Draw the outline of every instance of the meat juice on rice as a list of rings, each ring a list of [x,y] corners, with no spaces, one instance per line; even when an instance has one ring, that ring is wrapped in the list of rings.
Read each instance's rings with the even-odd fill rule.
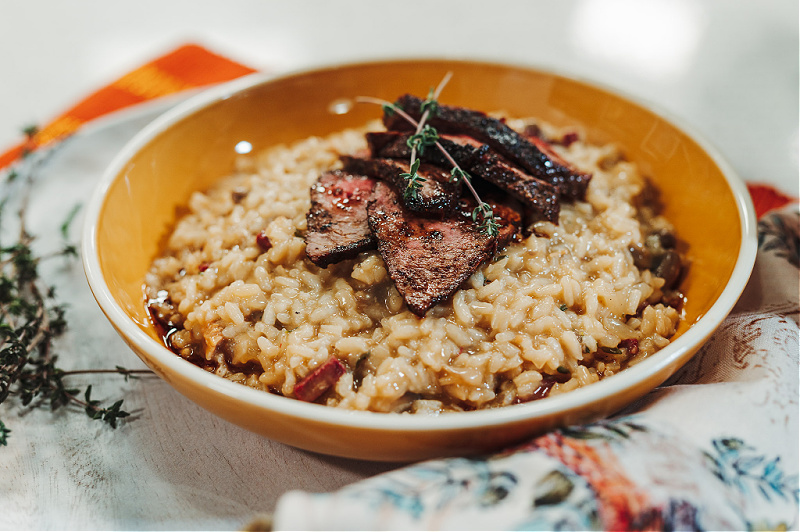
[[[208,191],[194,193],[146,278],[145,294],[156,322],[166,326],[166,344],[179,355],[229,380],[292,398],[296,384],[335,355],[347,370],[317,402],[341,408],[382,412],[438,413],[503,406],[564,393],[607,377],[667,346],[680,318],[676,294],[667,291],[664,279],[637,265],[637,255],[654,235],[671,235],[671,227],[646,204],[648,182],[614,145],[595,146],[578,139],[555,147],[559,155],[592,176],[584,201],[562,203],[558,223],[537,221],[532,235],[509,244],[479,269],[447,302],[437,304],[422,319],[408,310],[377,251],[362,252],[357,258],[319,269],[306,258],[304,236],[310,188],[324,171],[340,166],[339,156],[365,149],[364,131],[380,129],[380,123],[272,148],[263,153],[241,157],[234,172]],[[561,138],[564,132],[533,120],[508,120],[507,124],[520,131],[535,124],[550,138]]]

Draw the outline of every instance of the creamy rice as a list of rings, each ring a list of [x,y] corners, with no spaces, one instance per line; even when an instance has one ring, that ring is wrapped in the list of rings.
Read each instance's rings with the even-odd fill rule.
[[[348,370],[318,402],[341,408],[387,412],[435,412],[496,407],[567,392],[612,375],[667,345],[679,321],[679,310],[662,304],[664,279],[636,266],[629,248],[643,245],[647,234],[659,229],[670,230],[667,222],[639,204],[647,183],[634,164],[626,161],[615,146],[592,146],[580,140],[556,149],[562,157],[593,176],[584,202],[562,203],[559,224],[537,222],[534,234],[499,251],[493,261],[480,268],[448,302],[437,305],[422,319],[408,311],[376,250],[322,269],[305,258],[304,235],[310,187],[323,171],[339,166],[338,156],[365,148],[364,132],[381,126],[371,123],[366,130],[349,130],[324,138],[311,138],[239,160],[236,171],[211,190],[194,194],[146,278],[146,296],[162,319],[175,328],[167,341],[175,352],[231,381],[292,398],[295,384],[335,355]],[[533,122],[509,119],[508,125],[520,129]],[[562,134],[545,124],[537,124],[550,136]],[[638,349],[625,349],[634,338]]]

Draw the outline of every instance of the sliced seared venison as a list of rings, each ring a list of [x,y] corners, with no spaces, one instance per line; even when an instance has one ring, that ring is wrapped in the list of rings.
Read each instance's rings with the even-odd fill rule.
[[[488,144],[501,155],[516,163],[532,175],[556,186],[561,196],[567,200],[583,199],[591,176],[580,172],[562,160],[553,160],[525,136],[521,135],[500,120],[489,116],[482,112],[465,108],[439,105],[437,111],[428,117],[427,122],[442,134],[467,135],[483,143]],[[416,120],[420,118],[423,100],[413,95],[403,95],[395,103]],[[384,113],[383,121],[388,130],[409,131],[414,127],[396,113]]]
[[[558,187],[529,175],[493,151],[488,145],[484,145],[473,161],[470,167],[471,172],[507,191],[523,201],[529,212],[529,218],[536,220],[543,219],[557,224],[560,208]]]
[[[450,173],[437,166],[426,164],[421,164],[418,170],[418,174],[425,179],[417,193],[414,197],[405,198],[404,203],[411,210],[430,215],[440,215],[444,212],[452,211],[461,192],[461,183],[452,183]],[[376,178],[394,185],[398,190],[403,190],[405,186],[405,181],[401,174],[410,173],[410,163],[406,160],[383,158],[362,158],[342,155],[341,159],[346,171]]]
[[[505,194],[482,190],[479,197],[491,207],[499,226],[496,250],[498,252],[519,236],[523,227],[523,207],[519,201]],[[475,198],[464,196],[459,201],[457,211],[469,224],[479,225],[480,221],[473,221],[472,214],[477,205]]]
[[[367,204],[377,181],[369,177],[356,175],[341,171],[331,171],[323,174],[310,189],[311,207],[307,215],[306,254],[313,263],[321,267],[347,259],[353,258],[360,252],[375,248],[376,242],[367,222]]]
[[[385,263],[390,276],[411,311],[422,317],[434,305],[449,298],[481,265],[492,257],[496,249],[497,239],[481,232],[476,223],[459,213],[450,213],[438,218],[427,218],[404,207],[400,194],[395,188],[380,181],[375,186],[372,198],[367,207],[369,225],[378,242],[378,249]]]
[[[480,177],[494,184],[518,198],[527,207],[529,220],[544,219],[557,224],[560,208],[557,186],[531,176],[509,161],[495,152],[489,145],[481,143],[465,135],[442,135],[438,141],[457,163],[470,174]],[[388,131],[368,133],[366,138],[372,154],[376,157],[406,158],[411,154],[407,142],[411,133]],[[451,165],[437,148],[429,148],[422,154],[421,159],[446,168]]]
[[[399,131],[379,131],[375,132],[368,132],[365,137],[372,157],[384,157],[400,159],[406,159],[410,157],[411,149],[408,144],[412,133]],[[439,135],[439,143],[461,167],[466,167],[483,144],[465,135]],[[424,161],[445,168],[451,168],[452,164],[437,147],[432,146],[426,148],[419,156]]]

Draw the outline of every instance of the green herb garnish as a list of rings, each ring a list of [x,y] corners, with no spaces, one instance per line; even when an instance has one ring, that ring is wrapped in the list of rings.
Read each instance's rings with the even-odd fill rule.
[[[452,75],[449,71],[436,88],[429,91],[428,97],[421,105],[421,116],[419,122],[403,111],[398,104],[371,97],[358,97],[355,101],[381,105],[385,113],[390,116],[397,114],[416,127],[415,133],[408,139],[408,145],[411,149],[410,165],[411,171],[402,175],[407,184],[404,190],[404,198],[415,198],[421,184],[425,179],[420,177],[417,172],[419,168],[417,155],[422,153],[426,147],[435,146],[443,155],[452,166],[451,175],[451,182],[463,181],[478,204],[473,213],[473,220],[477,222],[480,217],[479,228],[486,236],[495,237],[499,234],[499,227],[498,218],[494,216],[492,207],[481,199],[471,182],[471,178],[456,162],[438,141],[439,135],[435,128],[425,123],[429,116],[437,114],[439,108],[438,99],[440,93]]]
[[[46,285],[39,275],[39,267],[44,261],[59,257],[68,258],[77,256],[77,247],[69,242],[69,229],[81,206],[74,206],[59,228],[65,243],[61,249],[45,255],[36,255],[31,248],[35,237],[27,231],[25,221],[26,211],[35,169],[45,159],[40,159],[29,165],[12,170],[17,179],[24,178],[20,185],[19,229],[15,243],[0,244],[0,404],[10,399],[18,401],[21,409],[43,407],[54,410],[70,405],[80,407],[92,418],[101,420],[116,428],[118,420],[130,415],[121,408],[123,401],[119,400],[109,406],[102,406],[99,401],[91,399],[91,384],[85,389],[82,400],[80,390],[69,386],[65,380],[71,376],[90,373],[117,373],[128,377],[143,373],[153,374],[148,370],[128,370],[124,368],[64,371],[57,366],[57,355],[54,351],[54,341],[66,330],[66,305],[57,301],[54,287]],[[0,445],[6,445],[11,431],[0,419]],[[4,213],[8,196],[0,204],[0,221]],[[30,137],[39,129],[31,127],[24,132]],[[22,158],[30,157],[31,151],[25,151]]]
[[[408,147],[416,151],[421,155],[424,151],[426,147],[435,146],[439,139],[438,133],[436,129],[426,123],[420,132],[410,136],[407,142]]]
[[[2,421],[1,419],[0,421],[0,445],[2,446],[6,446],[7,444],[7,440],[9,433],[10,435],[11,430],[6,427]]]
[[[404,199],[418,199],[419,191],[426,179],[422,177],[417,173],[420,165],[420,159],[417,159],[411,164],[409,173],[401,173],[400,176],[405,181],[406,185],[403,192]]]

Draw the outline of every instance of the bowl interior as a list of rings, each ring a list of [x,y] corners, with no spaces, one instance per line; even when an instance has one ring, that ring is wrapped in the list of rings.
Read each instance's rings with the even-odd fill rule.
[[[248,141],[255,152],[274,144],[362,125],[380,114],[378,106],[355,104],[345,114],[336,114],[332,109],[360,94],[392,100],[406,92],[423,95],[450,70],[454,75],[441,96],[441,102],[487,110],[503,110],[514,116],[536,116],[557,125],[580,125],[593,143],[616,142],[659,187],[664,215],[674,224],[691,269],[682,286],[686,295],[685,318],[677,334],[682,334],[704,314],[724,290],[737,259],[742,238],[737,202],[718,165],[691,137],[650,110],[597,86],[549,73],[501,65],[450,61],[395,61],[332,68],[261,83],[218,100],[185,117],[152,137],[141,150],[134,153],[111,184],[97,220],[97,247],[101,269],[112,296],[146,334],[156,337],[146,315],[142,290],[143,279],[177,213],[193,191],[204,189],[233,169],[237,142]]]
[[[729,183],[723,164],[684,131],[642,105],[597,86],[547,72],[505,65],[443,60],[404,60],[339,66],[267,80],[257,75],[204,93],[155,121],[122,151],[109,170],[91,206],[84,246],[87,276],[103,311],[136,353],[177,390],[209,410],[237,424],[292,445],[329,454],[376,460],[408,460],[489,450],[560,425],[583,422],[609,415],[664,381],[694,353],[727,313],[743,288],[755,251],[742,184]],[[180,359],[163,347],[148,318],[143,293],[144,276],[192,192],[205,189],[233,170],[239,142],[248,141],[256,152],[273,145],[360,126],[380,116],[380,107],[367,104],[349,105],[356,96],[371,96],[391,100],[406,92],[424,96],[450,70],[454,75],[441,96],[442,103],[506,112],[512,116],[535,116],[559,126],[581,126],[591,143],[617,143],[658,187],[664,215],[673,223],[690,266],[682,287],[688,300],[678,334],[682,339],[644,362],[612,378],[556,398],[501,409],[435,418],[344,412],[266,394],[218,378]],[[728,286],[734,271],[735,287]]]

